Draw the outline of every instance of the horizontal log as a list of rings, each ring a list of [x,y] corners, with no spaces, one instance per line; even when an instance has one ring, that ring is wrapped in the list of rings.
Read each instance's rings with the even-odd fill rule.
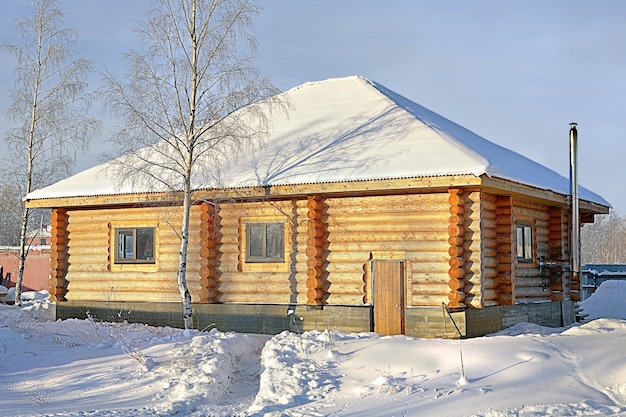
[[[516,287],[515,291],[515,295],[516,299],[525,298],[550,298],[552,290],[548,289],[544,290],[542,288],[530,287]]]
[[[163,302],[181,302],[180,293],[176,292],[166,293],[150,293],[126,291],[118,291],[114,293],[115,297],[111,302],[154,302],[158,303]],[[69,301],[95,301],[100,302],[107,299],[107,297],[111,297],[111,292],[104,291],[73,291],[69,290],[65,298]],[[199,302],[199,297],[192,293],[192,302]]]
[[[481,245],[480,238],[479,234],[475,234],[472,236],[472,240],[467,239],[463,242],[462,246],[465,251],[466,252],[478,255],[481,251]],[[467,254],[463,255],[467,258]]]
[[[512,281],[510,275],[506,274],[499,274],[495,279],[498,285],[498,289],[500,287],[502,292],[509,292],[512,288]]]
[[[317,268],[307,268],[307,279],[306,283],[307,287],[312,288],[321,288],[324,283],[323,280],[324,272]]]
[[[496,278],[488,278],[483,276],[482,280],[482,284],[483,290],[490,289],[494,289],[497,287],[497,283],[495,279]]]
[[[355,219],[336,221],[329,219],[328,226],[328,231],[331,235],[335,233],[342,234],[348,232],[374,232],[378,233],[397,232],[430,233],[440,233],[447,232],[448,223],[446,218],[439,221],[426,221],[420,222],[402,221],[396,218],[396,221],[368,220],[361,221]]]
[[[515,283],[517,288],[525,287],[529,287],[542,288],[542,287],[544,283],[541,278],[527,278],[521,277],[517,274]],[[545,282],[547,286],[547,279]]]
[[[62,234],[58,233],[56,234],[52,234],[51,237],[51,243],[53,244],[62,245],[67,243],[68,241],[68,237],[64,233]]]
[[[490,267],[484,267],[483,270],[482,274],[484,278],[495,278],[498,276],[499,272],[497,269]]]
[[[439,277],[439,279],[426,282],[422,281],[415,282],[415,281],[411,283],[409,291],[413,296],[426,295],[445,295],[450,289],[448,285],[449,277],[444,276]]]
[[[516,279],[521,280],[540,279],[541,274],[540,273],[540,268],[522,267],[518,266],[516,269]]]
[[[306,294],[308,301],[310,302],[314,300],[322,300],[325,295],[325,293],[321,288],[317,287],[309,287]]]
[[[513,204],[514,208],[518,209],[523,208],[521,209],[526,209],[534,211],[543,212],[549,212],[549,207],[544,205],[531,202],[526,200],[516,199],[515,199]]]
[[[457,193],[451,193],[448,198],[448,203],[451,205],[462,205],[466,202],[463,196]]]
[[[82,263],[71,264],[71,272],[73,273],[94,272],[98,272],[104,274],[109,273],[109,264],[101,262],[99,263],[86,263],[80,264]],[[56,268],[58,267],[51,262],[51,268]],[[63,268],[60,261],[58,268],[61,269]]]
[[[497,296],[497,301],[499,305],[513,305],[514,303],[514,297],[512,294],[502,293],[499,292]]]
[[[298,285],[297,291],[290,290],[290,283],[277,283],[275,282],[259,284],[259,283],[254,284],[247,282],[240,282],[242,281],[233,282],[221,280],[218,289],[224,295],[232,296],[241,295],[242,297],[248,294],[265,294],[269,296],[279,294],[292,294],[296,292],[305,293],[309,288],[303,285]]]
[[[453,215],[463,215],[465,211],[464,206],[460,205],[451,205],[449,208],[449,213]]]
[[[448,272],[449,277],[453,279],[459,279],[464,277],[465,276],[465,272],[463,269],[456,267],[451,267]]]
[[[499,225],[498,220],[497,218],[485,218],[481,219],[481,228],[486,229],[497,229]]]
[[[446,241],[427,241],[391,241],[369,242],[330,242],[329,249],[332,252],[357,252],[361,251],[370,252],[401,251],[412,252],[429,251],[427,252],[446,251],[449,246]]]
[[[413,231],[404,229],[400,229],[393,231],[385,230],[381,230],[370,228],[370,230],[350,230],[345,232],[330,230],[328,236],[329,242],[369,242],[392,241],[398,241],[402,240],[407,241],[415,240],[438,241],[445,241],[448,237],[447,230],[443,228],[439,231],[435,232]]]
[[[463,225],[465,221],[465,220],[463,217],[456,214],[451,214],[448,219],[449,224],[452,225]]]
[[[465,261],[463,257],[451,257],[448,261],[448,265],[451,267],[463,267],[465,263]]]
[[[310,258],[317,258],[322,257],[325,253],[326,252],[324,248],[312,246],[308,246],[305,251],[306,255]]]
[[[495,246],[483,246],[481,249],[481,256],[485,258],[490,257],[496,257],[497,255],[498,254],[496,249]]]
[[[502,217],[505,218],[509,218],[512,214],[512,207],[507,205],[500,205],[498,202],[497,205],[495,212],[498,218]]]
[[[334,274],[353,273],[364,273],[365,269],[369,267],[369,263],[345,263],[347,262],[340,263],[336,263],[332,262],[334,263],[329,263],[324,266],[323,270],[328,272],[332,277]]]
[[[462,279],[457,279],[453,278],[448,281],[448,287],[453,290],[462,290],[465,286],[465,281]]]
[[[99,246],[86,246],[78,244],[74,245],[74,244],[68,247],[68,252],[70,255],[75,257],[90,256],[96,255],[97,256],[105,257],[109,255],[109,250],[110,248],[107,241],[107,244]]]
[[[448,294],[448,301],[449,299],[448,306],[451,307],[463,307],[466,295],[461,291],[455,290],[451,290]]]
[[[483,288],[482,295],[482,299],[486,301],[487,300],[497,300],[498,298],[498,292],[493,288]]]
[[[485,192],[481,192],[480,195],[481,200],[493,202],[496,202],[498,198],[499,197],[495,195],[490,193]]]
[[[448,206],[448,193],[431,193],[429,194],[410,194],[386,196],[358,197],[347,197],[329,198],[325,199],[325,203],[329,206],[338,207],[364,206],[369,207],[384,207],[393,204],[408,204],[425,205],[440,204]]]
[[[204,278],[204,277],[200,279],[200,287],[210,289],[217,288],[219,284],[217,280],[210,278]]]
[[[50,259],[50,263],[49,264],[51,269],[60,270],[65,270],[69,264],[68,260],[64,257],[55,257]]]
[[[211,288],[201,288],[198,293],[199,300],[201,303],[212,302],[216,301],[218,297],[219,292],[215,289]]]
[[[431,295],[415,296],[411,297],[411,306],[436,306],[441,308],[442,304],[449,302],[447,292],[442,295]]]
[[[511,264],[509,264],[499,263],[497,268],[498,272],[498,276],[507,275],[505,276],[510,276],[511,273],[513,268],[512,268]]]
[[[512,253],[513,249],[513,247],[511,243],[504,243],[502,244],[497,244],[496,247],[497,252],[501,253],[502,254],[508,253]]]
[[[200,269],[200,276],[204,278],[211,279],[217,279],[219,275],[218,273],[219,271],[214,266],[202,265]]]
[[[552,231],[548,234],[548,238],[551,240],[555,240],[557,241],[564,240],[565,238],[561,229],[553,231]]]
[[[451,257],[458,257],[463,256],[464,251],[463,247],[459,246],[450,246],[448,249],[448,255]]]
[[[320,210],[309,210],[307,214],[307,217],[309,220],[318,221],[324,216],[324,213]]]
[[[493,212],[495,215],[495,211],[497,207],[495,200],[494,201],[490,201],[486,200],[483,198],[481,198],[481,210],[483,213],[486,212]]]
[[[497,215],[495,211],[496,210],[483,210],[481,213],[481,220],[483,223],[488,221],[488,225],[495,224],[495,220],[497,219]]]
[[[480,258],[481,262],[481,263],[484,268],[496,268],[499,263],[498,259],[494,257],[491,257],[483,256]]]
[[[449,225],[447,229],[448,235],[451,236],[463,236],[465,233],[463,226],[459,225]]]
[[[322,268],[326,262],[326,260],[322,258],[308,258],[306,262],[307,268]]]

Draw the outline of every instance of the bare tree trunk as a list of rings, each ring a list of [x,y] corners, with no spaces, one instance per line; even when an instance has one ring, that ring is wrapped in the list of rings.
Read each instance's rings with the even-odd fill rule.
[[[98,122],[85,116],[89,106],[89,94],[84,94],[86,86],[84,79],[92,66],[84,59],[71,60],[71,50],[76,35],[74,30],[61,28],[63,14],[57,7],[57,0],[38,0],[33,2],[34,10],[33,16],[17,22],[23,39],[23,45],[6,44],[2,46],[17,56],[15,72],[17,77],[8,113],[9,119],[18,125],[7,132],[5,139],[9,145],[4,169],[14,178],[21,197],[37,189],[68,175],[75,160],[75,150],[86,147],[90,138],[98,129]],[[22,206],[22,213],[19,244],[20,250],[20,262],[15,294],[15,303],[21,305],[22,288],[26,261],[30,247],[28,236],[30,210]]]
[[[132,51],[126,56],[131,66],[124,81],[110,74],[105,78],[108,85],[105,103],[110,109],[126,118],[123,129],[112,138],[118,145],[119,158],[112,157],[118,164],[115,174],[120,181],[132,180],[138,190],[149,189],[176,193],[177,204],[182,204],[182,227],[177,232],[181,240],[180,245],[177,281],[183,307],[184,329],[193,328],[192,298],[187,283],[187,266],[191,209],[194,203],[194,191],[199,187],[215,186],[219,181],[220,169],[239,153],[261,142],[268,135],[270,122],[265,109],[255,105],[278,92],[268,79],[261,77],[250,58],[257,44],[248,30],[252,19],[261,9],[250,0],[157,0],[146,21],[141,23],[137,32],[147,47],[142,51]]]
[[[22,221],[20,235],[20,245],[19,262],[19,266],[15,289],[15,304],[21,306],[22,304],[22,294],[23,280],[26,260],[28,255],[28,248],[26,244],[26,237],[28,224],[29,212],[29,208],[23,208]]]
[[[179,264],[177,276],[178,285],[182,303],[184,329],[193,329],[193,312],[191,296],[188,288],[186,279],[187,265],[187,260],[189,233],[189,224],[191,208],[191,189],[189,179],[185,180],[185,187],[183,199],[183,213],[181,233],[181,242],[179,256]]]
[[[30,112],[30,119],[28,133],[27,161],[25,194],[32,192],[34,161],[34,146],[35,142],[34,138],[37,120],[37,108],[40,85],[41,87],[42,72],[40,67],[35,71],[32,102]],[[20,251],[19,270],[15,290],[15,304],[21,306],[22,304],[22,289],[25,266],[26,261],[30,247],[30,243],[26,244],[29,216],[30,212],[28,208],[23,207],[22,214],[22,220],[20,236]],[[39,33],[39,42],[41,42],[41,33]]]

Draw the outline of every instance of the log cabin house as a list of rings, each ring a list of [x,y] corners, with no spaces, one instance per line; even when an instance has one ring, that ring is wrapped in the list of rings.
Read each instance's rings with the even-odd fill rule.
[[[470,337],[496,331],[522,321],[557,327],[574,321],[573,302],[580,298],[580,285],[565,273],[542,275],[539,258],[561,262],[570,256],[569,181],[548,168],[493,143],[370,80],[356,76],[303,84],[286,92],[291,110],[273,116],[273,130],[265,144],[230,166],[220,186],[200,186],[195,193],[188,258],[188,284],[193,296],[195,327],[262,333],[332,328],[351,332],[370,331],[426,337]],[[180,224],[180,206],[161,192],[138,189],[132,184],[116,184],[111,178],[107,162],[25,196],[28,207],[51,208],[52,237],[50,291],[59,318],[84,317],[86,311],[104,320],[120,318],[158,325],[182,325],[181,303],[176,281],[179,241],[171,225]],[[608,213],[610,206],[602,197],[580,187],[581,222],[593,222],[595,214]]]

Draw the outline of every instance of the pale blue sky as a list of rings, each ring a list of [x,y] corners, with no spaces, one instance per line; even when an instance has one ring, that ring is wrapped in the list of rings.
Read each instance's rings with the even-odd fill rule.
[[[514,150],[567,176],[569,170],[568,125],[573,121],[579,123],[580,183],[605,197],[621,215],[626,213],[626,195],[623,183],[626,179],[626,141],[623,124],[626,120],[626,2],[619,0],[526,0],[522,1],[484,0],[381,1],[359,0],[321,0],[315,1],[269,0],[262,3],[264,10],[254,25],[259,46],[258,66],[280,89],[288,89],[304,82],[357,74],[369,78],[499,144]],[[133,46],[132,25],[144,15],[150,0],[61,0],[66,25],[79,31],[79,54],[93,61],[96,69],[120,67],[122,53]],[[0,5],[0,40],[17,42],[14,19],[30,12],[30,0],[1,0]],[[12,84],[13,58],[2,52],[0,61],[0,131],[6,131],[7,90]],[[91,153],[76,167],[81,169],[93,164],[103,136],[93,143]]]

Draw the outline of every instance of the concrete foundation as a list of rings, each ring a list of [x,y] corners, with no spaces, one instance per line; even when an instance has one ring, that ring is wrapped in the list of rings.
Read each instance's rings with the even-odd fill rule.
[[[327,306],[316,308],[300,305],[244,304],[194,304],[194,327],[201,330],[216,328],[222,331],[234,331],[246,333],[276,334],[286,330],[296,332],[328,329],[354,333],[373,331],[372,306]],[[460,311],[450,311],[443,307],[410,307],[405,310],[405,334],[414,337],[431,337],[458,338],[475,337],[493,333],[521,322],[527,322],[549,327],[560,327],[574,322],[574,303],[570,301],[556,301],[552,302],[487,307],[483,309],[468,308]],[[57,302],[56,310],[57,318],[85,318],[89,316],[102,321],[119,321],[138,322],[158,326],[182,327],[182,305],[177,303],[101,302],[73,302]]]

